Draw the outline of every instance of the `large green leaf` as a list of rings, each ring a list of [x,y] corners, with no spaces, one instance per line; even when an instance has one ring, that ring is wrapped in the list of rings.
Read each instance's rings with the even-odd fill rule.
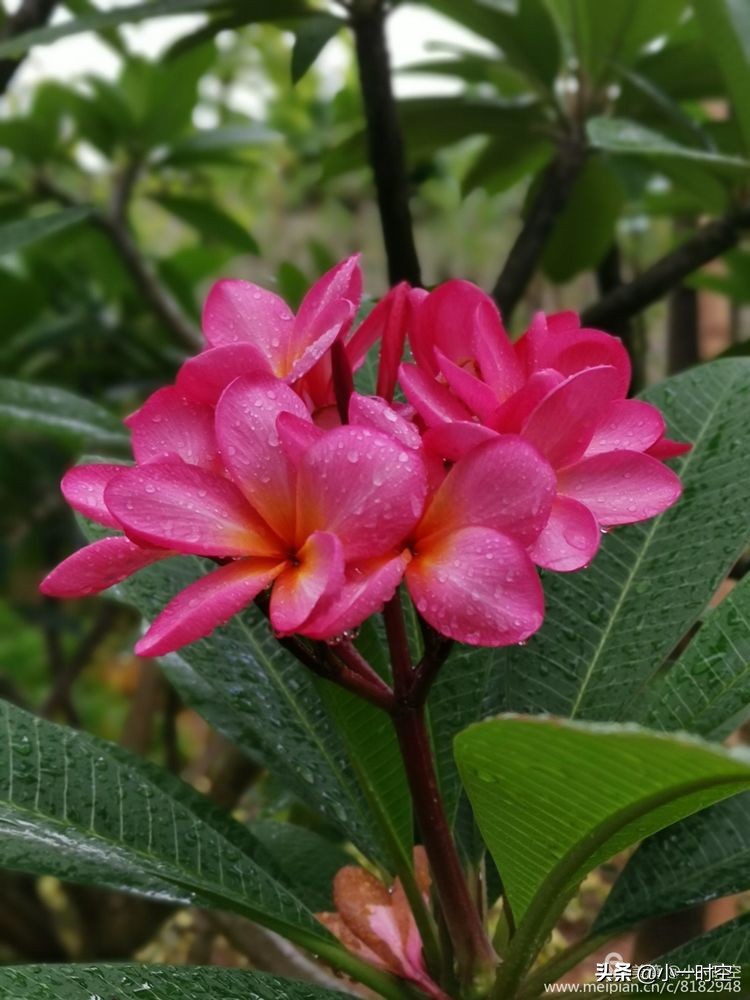
[[[250,608],[208,637],[182,649],[179,657],[167,657],[164,662],[187,701],[215,727],[255,759],[259,759],[284,780],[294,794],[320,812],[371,857],[384,858],[372,816],[349,761],[345,747],[307,670],[278,644],[261,614]],[[214,567],[210,564],[186,556],[149,567],[117,587],[120,594],[149,620],[154,618],[177,592]],[[180,684],[180,663],[188,664],[189,672]],[[98,529],[87,528],[90,537],[99,537]]]
[[[171,902],[219,907],[239,912],[312,948],[328,937],[313,916],[280,881],[257,864],[256,857],[266,858],[266,851],[235,821],[221,818],[193,792],[165,772],[143,765],[136,757],[91,736],[49,723],[2,701],[0,711],[0,862],[6,868],[59,876],[63,879],[130,891]]]
[[[747,979],[746,970],[750,962],[750,913],[745,913],[739,917],[720,925],[709,932],[689,941],[660,958],[659,964],[682,967],[700,965],[716,965],[723,964],[744,966],[743,989],[738,995],[747,996]],[[691,995],[703,996],[703,992],[697,991]]]
[[[345,994],[309,984],[280,979],[259,973],[233,969],[131,965],[87,966],[81,965],[43,966],[0,967],[0,1000],[111,1000],[201,1000],[342,1000]]]
[[[609,117],[596,117],[588,120],[586,127],[589,140],[594,147],[622,155],[635,155],[659,160],[665,158],[700,162],[718,169],[745,172],[750,168],[750,160],[701,147],[684,145],[655,130],[628,119]]]
[[[745,0],[693,0],[693,6],[705,40],[724,79],[732,104],[732,109],[741,130],[745,151],[750,154],[750,106],[747,101],[750,90],[750,7]]]
[[[544,574],[546,617],[543,627],[525,646],[498,651],[481,707],[477,691],[477,717],[507,710],[607,720],[634,719],[641,709],[635,703],[641,689],[703,611],[750,537],[750,438],[744,431],[750,422],[750,361],[734,358],[699,367],[649,389],[643,397],[664,411],[671,435],[693,444],[693,450],[675,465],[684,485],[683,497],[672,509],[653,521],[610,531],[589,569],[574,574]]]
[[[745,891],[750,888],[750,794],[743,794],[713,806],[646,840],[631,858],[615,884],[595,922],[592,933],[611,935],[644,919],[673,912],[722,896]]]
[[[258,254],[260,248],[248,229],[212,201],[185,195],[167,194],[150,195],[152,200],[156,201],[172,214],[192,228],[209,243],[216,242],[231,247],[241,253]]]
[[[325,14],[320,14],[304,20],[296,30],[291,63],[292,82],[298,83],[311,67],[326,46],[341,30],[345,25],[345,21],[341,18]]]
[[[482,834],[498,868],[517,928],[499,975],[508,993],[539,949],[586,872],[624,848],[702,808],[750,787],[750,753],[730,752],[690,738],[655,734],[637,727],[575,723],[548,717],[507,716],[471,726],[455,739],[456,759]]]
[[[43,216],[27,218],[7,223],[0,227],[0,256],[18,251],[26,246],[80,222],[92,213],[88,206],[63,209]]]
[[[61,389],[35,385],[10,379],[0,379],[0,428],[39,434],[79,446],[86,443],[119,449],[127,447],[128,439],[119,421],[105,409],[87,400]]]
[[[180,139],[169,145],[157,159],[157,165],[180,166],[192,166],[205,162],[224,161],[228,156],[237,155],[245,151],[265,146],[279,139],[279,134],[264,125],[250,122],[199,131],[189,136]]]
[[[722,740],[743,723],[750,713],[750,576],[747,576],[707,617],[681,657],[647,692],[640,716],[644,724],[650,728],[664,730],[683,730],[716,740]]]

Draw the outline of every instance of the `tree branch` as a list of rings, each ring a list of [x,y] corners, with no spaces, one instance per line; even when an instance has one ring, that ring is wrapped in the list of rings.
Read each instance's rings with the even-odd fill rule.
[[[48,22],[58,0],[25,0],[14,14],[7,17],[0,29],[0,40],[6,41],[24,33],[44,26]],[[8,57],[0,59],[0,93],[4,93],[20,65],[25,58],[26,53],[15,57]]]
[[[385,33],[385,12],[382,0],[358,0],[352,7],[352,21],[367,130],[370,161],[374,175],[391,285],[404,280],[415,286],[421,285],[421,272],[413,232],[404,144],[392,88],[390,62]]]
[[[202,346],[202,339],[198,330],[186,316],[167,288],[162,284],[144,257],[134,237],[127,218],[127,210],[133,186],[138,175],[138,166],[132,163],[121,175],[114,188],[110,211],[95,210],[91,217],[92,222],[105,234],[115,249],[134,283],[156,316],[184,346],[193,351]],[[39,190],[64,205],[74,207],[83,204],[74,196],[60,187],[47,176],[42,175],[36,179]]]
[[[581,134],[576,132],[562,142],[557,155],[545,171],[522,228],[513,245],[491,293],[507,324],[515,308],[522,297],[537,267],[548,238],[560,214],[565,206],[585,160],[586,154],[585,143]]]
[[[606,329],[616,327],[640,312],[663,296],[695,270],[729,250],[737,244],[743,229],[750,228],[750,209],[744,208],[701,226],[692,236],[652,265],[635,279],[625,284],[583,310],[581,317],[582,324]]]

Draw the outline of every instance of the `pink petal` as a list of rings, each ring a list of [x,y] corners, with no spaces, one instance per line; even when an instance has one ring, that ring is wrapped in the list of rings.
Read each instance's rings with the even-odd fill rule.
[[[604,366],[597,368],[590,368],[571,376],[550,392],[533,411],[525,423],[522,432],[525,439],[533,443],[556,469],[575,463],[584,453],[598,425],[618,392],[619,375],[613,367]]]
[[[640,400],[622,399],[613,402],[600,421],[586,450],[586,457],[615,450],[646,451],[663,436],[665,427],[664,418],[654,406]]]
[[[546,523],[555,493],[555,477],[552,469],[533,447],[519,437],[509,436],[497,437],[493,440],[480,445],[467,454],[454,465],[430,503],[417,531],[418,538],[424,540],[430,535],[470,526],[479,526],[504,532],[527,545],[534,541]]]
[[[426,374],[437,374],[438,370],[434,352],[436,348],[460,366],[476,361],[473,351],[473,330],[478,307],[484,303],[497,317],[497,311],[489,296],[475,285],[465,280],[450,280],[438,286],[423,300],[416,311],[409,339],[415,361]]]
[[[456,421],[430,428],[424,433],[423,441],[426,449],[444,459],[455,462],[483,443],[498,438],[497,432],[483,425],[469,421]]]
[[[362,292],[362,278],[359,254],[355,254],[337,264],[312,285],[301,303],[295,324],[298,332],[313,326],[319,321],[319,317],[331,304],[340,300],[346,300],[353,306],[352,315],[356,312],[360,304]]]
[[[285,381],[292,383],[306,375],[323,356],[337,338],[348,328],[355,314],[355,307],[346,300],[341,299],[330,303],[307,324],[296,322],[292,339],[289,344],[285,367]]]
[[[270,616],[273,627],[279,634],[290,634],[299,630],[319,602],[339,594],[344,583],[344,563],[341,544],[335,535],[325,532],[315,532],[297,553],[296,565],[288,565],[275,581],[271,597]]]
[[[381,352],[379,382],[381,377],[386,378],[384,368],[390,370],[393,382],[391,389],[392,393],[402,356],[409,310],[409,296],[410,288],[407,282],[402,282],[390,290],[374,307],[348,341],[347,352],[353,370],[357,370],[364,361],[369,351],[377,341],[381,341]],[[378,395],[388,395],[380,391],[379,385]]]
[[[436,348],[435,355],[440,371],[445,378],[451,389],[470,411],[476,414],[483,422],[489,419],[498,407],[499,399],[488,385],[474,375],[468,370],[457,365],[444,355],[440,350]]]
[[[481,301],[475,313],[473,335],[473,350],[484,381],[491,387],[495,396],[500,400],[504,400],[520,389],[523,383],[523,371],[493,301]]]
[[[406,397],[423,420],[430,426],[454,420],[471,420],[472,413],[460,402],[446,386],[442,385],[420,368],[412,364],[401,364],[399,371],[399,380]]]
[[[532,562],[522,545],[504,534],[485,528],[470,527],[433,537],[423,551],[411,561],[406,572],[407,586],[421,615],[443,635],[472,645],[501,646],[524,641],[542,625],[544,611],[542,588]]]
[[[548,521],[537,540],[529,547],[529,554],[536,564],[550,570],[565,572],[577,570],[588,565],[599,548],[601,533],[596,519],[586,506],[575,500],[559,495],[553,503]]]
[[[359,626],[363,621],[380,610],[393,595],[401,580],[410,558],[409,552],[405,551],[395,556],[387,556],[352,564],[347,567],[345,581],[339,592],[321,601],[299,631],[313,639],[328,639]]]
[[[235,485],[225,478],[181,462],[165,462],[127,469],[113,477],[105,491],[105,502],[126,532],[134,539],[185,553],[221,557],[244,555],[271,556],[279,552],[279,542],[249,505]]]
[[[587,506],[599,523],[605,526],[631,523],[647,519],[660,513],[675,503],[681,494],[682,487],[679,479],[673,471],[651,456],[629,451],[616,451],[587,458],[561,473],[558,478],[558,487],[561,494],[578,500]]]
[[[61,490],[66,500],[71,507],[88,518],[102,525],[119,528],[119,524],[107,507],[104,501],[104,491],[110,479],[116,474],[124,470],[127,466],[102,463],[78,466],[71,469],[64,475],[61,484]]]
[[[289,460],[296,466],[310,447],[324,436],[325,431],[311,422],[309,417],[303,418],[288,412],[281,412],[277,418],[276,426],[283,451]]]
[[[661,460],[666,460],[680,456],[692,450],[692,444],[673,440],[664,437],[657,441],[648,449],[647,454],[652,456]]]
[[[349,420],[351,424],[370,427],[390,435],[407,447],[417,450],[421,444],[421,438],[419,431],[413,423],[402,416],[383,399],[376,396],[363,396],[355,392],[351,396],[349,408]]]
[[[269,363],[254,345],[247,343],[240,343],[207,350],[196,356],[187,360],[181,367],[176,377],[176,386],[182,394],[197,402],[214,406],[227,386],[239,376],[261,374],[271,374]]]
[[[296,502],[294,466],[281,446],[277,426],[277,419],[281,413],[290,413],[301,419],[310,419],[303,402],[289,387],[270,376],[238,378],[223,394],[216,408],[216,435],[222,457],[233,480],[249,500],[253,507],[277,533],[288,541],[293,541]]]
[[[303,539],[317,530],[334,532],[343,543],[346,561],[379,556],[401,545],[421,514],[426,491],[426,476],[421,456],[397,443],[393,438],[365,427],[345,426],[330,431],[308,451],[299,467],[297,493],[298,538]]]
[[[152,563],[171,556],[176,553],[163,549],[143,547],[122,536],[105,538],[85,546],[67,558],[47,575],[40,585],[40,591],[46,595],[61,598],[71,598],[88,596],[108,589],[139,570]]]
[[[225,346],[245,342],[255,347],[267,361],[272,372],[281,378],[287,374],[286,362],[294,328],[294,316],[284,301],[278,296],[261,287],[242,280],[230,279],[217,282],[212,286],[203,308],[202,327],[208,343],[213,347]]]
[[[285,563],[267,559],[241,559],[219,568],[194,582],[174,597],[152,624],[144,636],[135,646],[136,654],[143,656],[162,656],[206,636],[243,609],[282,572]]]
[[[137,462],[143,464],[156,460],[179,458],[190,464],[217,471],[220,465],[215,441],[212,410],[208,405],[190,400],[174,387],[166,387],[152,394],[142,407],[126,421],[132,432],[132,447]]]
[[[533,373],[522,387],[505,401],[495,412],[488,424],[498,431],[516,434],[521,432],[527,419],[537,406],[550,392],[564,381],[564,377],[550,368]]]

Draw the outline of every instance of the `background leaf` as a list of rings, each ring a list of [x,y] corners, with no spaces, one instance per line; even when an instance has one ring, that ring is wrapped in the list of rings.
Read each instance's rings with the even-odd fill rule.
[[[128,438],[119,421],[111,414],[98,405],[58,388],[39,386],[10,379],[0,379],[0,426],[6,430],[13,430],[42,435],[79,446],[87,444],[118,449],[128,447]]]
[[[63,209],[43,216],[24,219],[7,223],[0,226],[0,255],[12,253],[28,245],[76,224],[89,216],[92,210],[86,206]]]
[[[750,6],[742,0],[693,0],[693,7],[705,41],[714,58],[717,67],[723,76],[732,104],[732,110],[737,119],[742,134],[745,151],[750,153],[750,109],[747,98],[750,90]]]

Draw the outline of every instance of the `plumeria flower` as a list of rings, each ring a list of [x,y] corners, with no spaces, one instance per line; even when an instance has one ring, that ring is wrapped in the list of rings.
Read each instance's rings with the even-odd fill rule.
[[[378,609],[398,585],[407,555],[399,546],[421,515],[427,485],[420,457],[400,446],[393,438],[366,427],[341,427],[325,433],[314,426],[302,401],[289,387],[268,375],[236,379],[220,398],[215,415],[216,447],[198,455],[206,442],[193,441],[195,465],[171,455],[102,475],[95,507],[99,520],[122,529],[126,537],[93,544],[126,546],[142,564],[176,553],[206,556],[225,563],[178,594],[155,621],[135,649],[142,655],[162,655],[205,636],[271,586],[270,619],[277,632],[308,634],[328,638],[356,625]],[[53,571],[43,585],[44,592],[72,597],[78,572],[90,563],[92,545]],[[217,450],[225,467],[224,475],[210,469]],[[92,593],[92,573],[85,574],[85,593]],[[115,575],[121,580],[129,567],[125,563]],[[111,574],[98,590],[113,583]]]
[[[454,461],[482,443],[514,433],[534,445],[556,471],[557,493],[548,522],[530,551],[538,565],[560,571],[578,570],[590,562],[600,543],[600,529],[640,521],[660,513],[679,499],[681,488],[678,477],[658,459],[681,453],[685,447],[666,439],[664,421],[658,410],[645,402],[625,398],[630,376],[629,359],[619,340],[599,331],[578,329],[569,313],[549,324],[540,316],[516,346],[507,338],[495,306],[483,292],[466,282],[448,282],[423,300],[416,317],[411,346],[417,363],[402,365],[400,379],[406,395],[426,427],[425,444],[443,458]]]
[[[260,286],[238,279],[220,280],[211,288],[203,309],[202,323],[207,349],[184,364],[178,373],[177,386],[183,396],[214,406],[225,388],[237,377],[244,374],[267,373],[293,386],[313,409],[332,404],[330,349],[335,340],[347,337],[361,299],[362,283],[359,256],[355,255],[343,261],[320,278],[305,295],[296,316],[279,296]],[[360,336],[349,352],[352,368],[361,364],[369,345]]]
[[[337,912],[316,914],[318,918],[350,952],[373,966],[413,983],[434,1000],[448,1000],[447,996],[428,974],[422,954],[422,940],[400,880],[396,879],[390,888],[362,867],[348,866],[339,870],[334,880],[334,902]],[[431,881],[424,849],[418,846],[414,850],[415,875],[417,884],[427,904]]]

